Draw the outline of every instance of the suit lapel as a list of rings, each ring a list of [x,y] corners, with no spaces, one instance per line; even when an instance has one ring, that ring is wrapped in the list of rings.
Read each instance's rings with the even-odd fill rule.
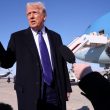
[[[34,37],[30,28],[28,28],[25,32],[25,38],[24,42],[27,46],[27,48],[29,48],[31,52],[32,52],[35,57],[39,58],[39,57],[38,50],[35,43]],[[53,68],[55,65],[55,51],[54,38],[52,32],[51,34],[51,30],[50,32],[46,27],[46,31],[48,36],[50,47],[50,49],[52,61]],[[41,59],[39,59],[39,60],[40,60]]]
[[[32,33],[30,28],[29,28],[25,31],[25,35],[26,39],[25,37],[25,42],[27,46],[27,48],[29,48],[31,52],[32,52],[35,57],[39,57],[39,56],[36,44],[35,43],[34,37]]]
[[[54,68],[55,58],[55,49],[54,42],[53,38],[54,38],[52,33],[46,28],[46,31],[48,36],[50,47],[50,49],[52,61],[53,68]]]

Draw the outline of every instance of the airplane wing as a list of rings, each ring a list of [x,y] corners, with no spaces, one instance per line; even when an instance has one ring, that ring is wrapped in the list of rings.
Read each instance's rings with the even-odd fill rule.
[[[0,75],[0,78],[6,77],[12,73],[10,72],[5,73],[7,74]]]

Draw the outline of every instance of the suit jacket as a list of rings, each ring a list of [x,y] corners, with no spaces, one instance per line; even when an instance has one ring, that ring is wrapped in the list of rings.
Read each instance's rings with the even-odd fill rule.
[[[94,110],[110,110],[110,82],[101,75],[101,74],[97,72],[93,72],[89,74],[83,78],[81,80],[79,83],[79,87],[83,90],[85,94],[84,94],[91,102],[94,108]]]
[[[37,48],[30,28],[23,30],[16,32],[12,34],[6,52],[3,48],[1,44],[0,49],[1,52],[2,50],[2,54],[0,51],[1,67],[6,68],[11,68],[16,61],[16,74],[15,89],[17,93],[18,105],[19,110],[37,110],[37,106],[41,91],[41,79],[42,69],[41,65]],[[47,32],[50,44],[52,58],[53,64],[53,73],[57,91],[62,104],[62,110],[66,110],[66,93],[72,91],[71,88],[66,62],[65,62],[58,49],[61,44],[62,46],[62,41],[60,35],[57,33],[47,29],[46,27],[46,32]]]

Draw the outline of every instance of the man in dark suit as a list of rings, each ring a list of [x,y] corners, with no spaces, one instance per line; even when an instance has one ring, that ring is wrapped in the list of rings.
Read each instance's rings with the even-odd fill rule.
[[[94,110],[110,110],[110,82],[106,79],[99,73],[97,72],[93,72],[91,68],[88,64],[79,64],[75,63],[74,65],[73,63],[73,70],[77,78],[80,80],[78,86],[79,84],[79,86],[84,93],[81,93],[85,96],[90,100],[94,108]]]
[[[66,63],[59,51],[59,47],[62,45],[62,41],[60,35],[57,33],[51,30],[47,29],[44,25],[44,23],[46,19],[46,10],[44,5],[40,2],[34,2],[30,3],[27,3],[26,10],[27,17],[29,24],[29,28],[24,30],[19,31],[12,34],[6,51],[0,42],[0,55],[1,67],[6,68],[11,68],[16,61],[17,68],[16,66],[16,72],[15,89],[17,94],[18,104],[18,110],[45,110],[43,109],[50,110],[66,110],[66,102],[70,93],[72,91],[69,79],[69,77]],[[42,50],[41,47],[43,47],[44,49],[44,41],[46,45],[45,47],[42,54]],[[40,41],[43,42],[43,43],[39,44]],[[42,36],[44,40],[42,40]],[[40,45],[43,44],[43,46]],[[44,56],[42,55],[45,54]],[[48,70],[49,72],[46,71]]]

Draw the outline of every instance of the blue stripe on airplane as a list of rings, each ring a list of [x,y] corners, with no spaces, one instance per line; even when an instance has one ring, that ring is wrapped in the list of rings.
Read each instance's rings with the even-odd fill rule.
[[[92,32],[98,32],[102,30],[104,30],[104,32],[105,36],[110,37],[110,12],[106,14],[95,21],[92,25],[88,26],[88,27],[85,32],[85,34],[88,34]]]

